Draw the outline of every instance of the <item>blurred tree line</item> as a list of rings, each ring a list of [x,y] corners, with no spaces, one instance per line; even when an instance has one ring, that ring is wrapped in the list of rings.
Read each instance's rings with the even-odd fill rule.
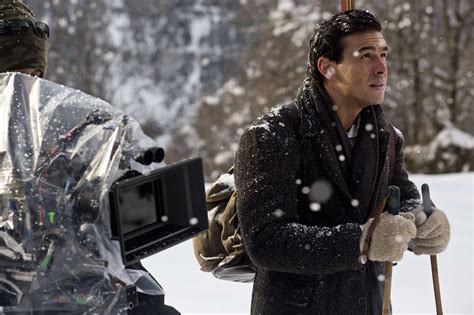
[[[387,103],[395,108],[394,118],[397,125],[403,130],[409,144],[427,143],[444,127],[453,125],[470,132],[474,131],[472,124],[473,120],[472,110],[474,85],[473,74],[474,68],[471,56],[473,49],[472,35],[474,30],[472,1],[462,0],[423,0],[407,2],[389,0],[383,2],[383,7],[380,1],[366,1],[386,22],[384,32],[391,46],[390,58],[391,84],[393,92],[389,93]]]
[[[146,132],[165,144],[168,163],[194,155],[203,156],[207,178],[212,179],[231,165],[240,135],[256,117],[275,105],[290,101],[294,98],[299,85],[305,77],[308,45],[315,23],[339,10],[339,1],[282,0],[228,1],[198,0],[162,1],[140,0],[135,1],[73,0],[68,1],[47,0],[27,2],[51,25],[48,79],[82,90],[111,102],[140,121]],[[357,0],[356,7],[373,10],[382,23],[385,37],[390,47],[389,60],[389,87],[384,104],[386,113],[405,135],[409,169],[413,172],[441,172],[473,169],[473,133],[474,61],[470,56],[473,51],[473,4],[471,0],[385,0]],[[449,127],[465,132],[467,145],[449,149],[449,154],[428,152],[437,136]],[[446,158],[446,164],[436,160]]]

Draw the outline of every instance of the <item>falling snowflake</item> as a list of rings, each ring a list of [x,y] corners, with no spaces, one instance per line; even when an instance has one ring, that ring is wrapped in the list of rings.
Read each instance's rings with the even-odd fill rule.
[[[335,69],[333,67],[329,67],[325,76],[328,79],[332,78],[335,74]]]
[[[333,192],[333,189],[331,183],[326,180],[322,179],[316,181],[312,184],[310,194],[310,198],[313,202],[321,204],[327,202],[331,196]]]
[[[278,216],[278,218],[283,216],[284,213],[283,210],[279,209],[276,209],[273,213],[277,218]]]
[[[403,238],[401,234],[400,236],[399,234],[394,237],[396,238],[394,238],[397,243],[401,243],[403,242]]]
[[[316,202],[312,202],[310,205],[310,209],[315,212],[319,211],[321,210],[321,206],[320,204]]]

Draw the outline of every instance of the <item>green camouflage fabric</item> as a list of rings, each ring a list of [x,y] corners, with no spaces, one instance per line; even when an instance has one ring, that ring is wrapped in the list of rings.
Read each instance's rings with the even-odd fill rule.
[[[40,77],[44,77],[47,66],[47,40],[41,38],[35,35],[34,30],[31,28],[28,32],[20,34],[0,34],[0,72],[12,71],[25,68],[33,68],[41,72]],[[25,4],[18,0],[0,0],[0,20],[19,19],[29,20],[33,22],[37,21],[33,13]]]

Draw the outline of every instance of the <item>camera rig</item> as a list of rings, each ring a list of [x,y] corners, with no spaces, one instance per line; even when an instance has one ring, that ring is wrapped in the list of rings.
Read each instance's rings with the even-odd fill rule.
[[[167,166],[162,163],[165,151],[144,135],[135,121],[104,102],[74,90],[43,80],[17,74],[0,75],[0,94],[13,96],[0,100],[0,109],[8,118],[5,125],[0,127],[0,132],[7,136],[0,144],[0,269],[0,308],[4,313],[28,311],[43,312],[52,311],[82,313],[124,313],[137,306],[139,291],[163,297],[163,290],[149,274],[137,264],[144,258],[183,241],[206,229],[208,225],[205,203],[204,183],[201,159],[195,158]],[[34,84],[40,85],[38,94],[30,93]],[[67,98],[57,98],[62,92]]]

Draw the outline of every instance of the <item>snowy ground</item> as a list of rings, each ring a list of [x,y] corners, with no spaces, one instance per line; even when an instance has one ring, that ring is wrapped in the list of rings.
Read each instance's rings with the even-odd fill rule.
[[[474,225],[474,173],[430,176],[426,175],[415,175],[411,177],[418,187],[425,182],[430,185],[433,202],[447,213],[451,223],[452,234],[449,248],[437,258],[440,275],[441,292],[444,314],[474,314],[473,301],[474,297],[473,284],[473,258],[474,246],[472,229]],[[188,241],[143,260],[144,264],[163,286],[166,292],[166,303],[174,307],[183,314],[249,314],[250,304],[251,284],[234,283],[215,279],[209,274],[200,271],[193,255],[192,242]],[[416,256],[409,252],[393,271],[392,301],[395,314],[436,314],[432,285],[430,261],[429,256]]]

